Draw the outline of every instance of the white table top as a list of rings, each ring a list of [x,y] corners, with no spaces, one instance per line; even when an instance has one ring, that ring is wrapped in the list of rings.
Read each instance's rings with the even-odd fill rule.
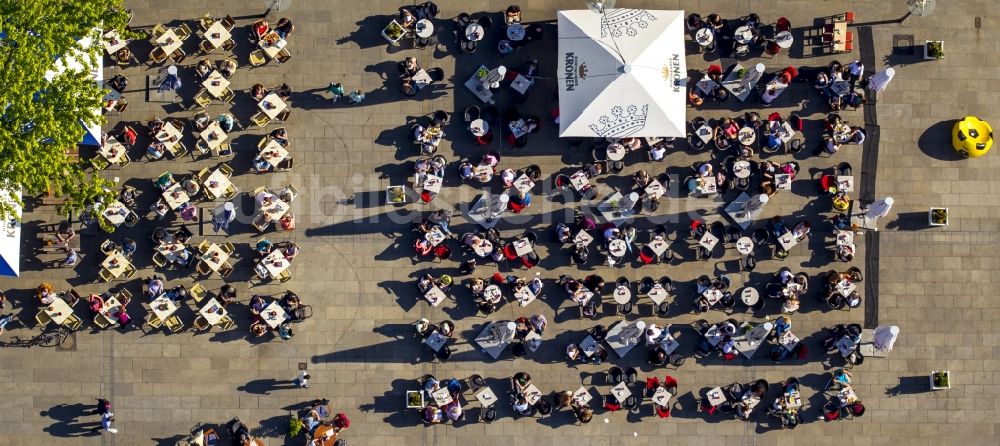
[[[431,305],[435,307],[439,305],[447,297],[443,291],[434,284],[428,291],[424,293],[424,297]]]
[[[128,39],[124,39],[114,30],[110,30],[103,35],[102,43],[108,55],[112,55],[121,49],[127,47],[128,43]]]
[[[48,316],[52,319],[52,321],[58,325],[62,325],[73,313],[73,309],[63,299],[56,297],[51,304],[44,307],[44,310]]]
[[[514,322],[506,321],[500,321],[496,322],[492,322],[485,327],[480,333],[475,340],[477,344],[487,352],[492,358],[497,359],[503,351],[510,343],[513,339],[515,332],[510,326]]]
[[[697,88],[705,94],[710,96],[719,85],[718,83],[706,76],[700,80],[696,84]]]
[[[578,345],[585,356],[589,357],[596,353],[599,346],[596,340],[591,336],[589,335]]]
[[[679,342],[668,333],[664,330],[663,336],[659,343],[660,347],[664,350],[664,352],[668,355],[672,354],[679,346]]]
[[[434,32],[434,25],[430,20],[426,19],[421,19],[416,22],[414,27],[415,33],[418,37],[427,38],[432,36]]]
[[[497,398],[495,394],[489,386],[482,388],[479,392],[475,394],[476,399],[481,403],[483,407],[490,407],[497,402]]]
[[[224,25],[221,20],[217,20],[203,33],[203,38],[217,48],[221,48],[224,43],[231,38],[231,33]]]
[[[436,246],[445,240],[446,236],[442,230],[439,226],[433,226],[424,236],[425,240],[431,243],[432,246]]]
[[[608,159],[614,161],[618,161],[623,159],[626,153],[625,147],[620,143],[612,143],[607,146],[606,150]]]
[[[115,251],[107,256],[105,260],[103,261],[102,266],[109,271],[116,278],[120,277],[131,264],[129,260],[119,251]],[[113,260],[117,262],[116,266],[111,264]]]
[[[165,123],[160,131],[154,136],[158,141],[168,145],[168,146],[172,146],[181,140],[183,136],[179,129],[178,129],[169,123]]]
[[[210,149],[217,149],[222,143],[228,139],[228,135],[222,129],[218,121],[212,121],[207,128],[200,133],[200,139],[206,143]]]
[[[117,299],[117,296],[111,296],[105,301],[103,306],[100,311],[101,314],[112,323],[118,323],[119,319],[120,311],[111,312],[113,311],[110,311],[122,305]]]
[[[182,46],[183,42],[176,34],[172,28],[168,28],[164,34],[159,37],[156,41],[157,44],[168,56]]]
[[[707,125],[703,125],[696,130],[697,135],[704,143],[708,143],[713,138],[713,132],[711,128]]]
[[[509,122],[508,127],[514,137],[519,138],[528,134],[527,122],[523,119],[517,119],[519,120]]]
[[[270,93],[261,100],[258,104],[259,109],[263,111],[267,116],[273,119],[287,107],[286,103],[275,93]]]
[[[717,193],[717,182],[715,176],[710,176],[708,177],[700,177],[699,179],[700,185],[696,186],[694,191],[696,195],[712,195]]]
[[[742,291],[740,296],[742,301],[745,305],[750,306],[755,305],[759,300],[759,293],[754,287],[746,286]]]
[[[749,43],[753,38],[753,30],[748,26],[744,25],[737,28],[734,32],[734,38],[738,43],[745,44]]]
[[[672,398],[672,394],[663,387],[658,387],[652,397],[652,401],[656,404],[660,406],[665,407],[669,404],[670,399]]]
[[[525,27],[519,23],[513,23],[508,25],[506,30],[506,34],[509,40],[514,41],[520,41],[524,39],[525,35]]]
[[[736,248],[739,253],[743,255],[748,255],[752,252],[754,248],[754,244],[751,238],[745,236],[739,238],[736,243]]]
[[[714,288],[708,288],[702,293],[702,297],[703,297],[708,301],[710,305],[713,305],[719,301],[723,297],[723,293],[719,290]]]
[[[267,256],[261,260],[261,264],[266,268],[272,278],[275,279],[290,266],[290,262],[285,257],[281,250],[274,250]]]
[[[719,240],[716,236],[706,231],[706,232],[699,241],[699,245],[710,251],[714,249]]]
[[[288,313],[279,305],[278,301],[272,301],[260,314],[261,319],[271,328],[275,329],[288,319]]]
[[[616,303],[624,305],[628,303],[631,300],[632,296],[631,290],[626,286],[617,286],[613,292],[613,297]]]
[[[592,395],[586,387],[582,386],[573,393],[573,399],[578,405],[582,405],[586,404],[593,399]]]
[[[734,163],[733,167],[733,171],[734,175],[738,178],[748,178],[751,174],[750,162],[746,160],[739,160]]]
[[[287,42],[285,39],[280,38],[276,32],[271,31],[260,39],[258,42],[259,47],[270,57],[273,58],[286,46]]]
[[[791,331],[786,331],[778,338],[778,343],[784,347],[789,351],[792,351],[797,345],[800,341],[798,337],[794,335]]]
[[[489,72],[485,65],[481,65],[465,83],[466,88],[472,92],[484,103],[492,103],[492,99],[493,95],[492,91],[483,84],[479,72]]]
[[[482,238],[480,243],[475,245],[472,247],[474,251],[478,256],[483,257],[489,256],[493,252],[493,247],[492,243]]]
[[[267,143],[259,152],[259,156],[266,161],[273,165],[276,165],[285,159],[289,154],[286,148],[281,145],[278,141],[271,139]]]
[[[539,389],[533,384],[529,384],[527,388],[526,387],[524,391],[524,395],[526,400],[529,405],[533,405],[538,402],[539,399],[541,399],[542,395]]]
[[[482,119],[476,119],[471,122],[469,126],[470,132],[475,136],[485,136],[489,130],[489,126],[488,122]]]
[[[608,248],[610,254],[616,257],[621,257],[625,255],[627,251],[627,245],[625,241],[620,239],[615,239],[610,242]]]
[[[423,89],[425,87],[431,84],[433,81],[429,74],[423,69],[421,69],[411,77],[413,83],[417,90]]]
[[[262,212],[273,222],[279,221],[290,209],[290,205],[279,198],[275,195],[267,205],[261,205]]]
[[[494,303],[499,303],[502,299],[502,292],[498,285],[492,284],[485,287],[483,291],[483,298],[488,301]]]
[[[213,70],[206,79],[202,83],[202,85],[214,98],[221,99],[224,93],[230,84],[229,80],[216,70]]]
[[[790,190],[792,181],[791,175],[787,174],[775,174],[775,184],[777,189],[782,190]]]
[[[527,193],[531,191],[535,184],[527,175],[522,174],[518,179],[514,181],[513,185],[518,191],[523,193]]]
[[[837,185],[838,191],[851,192],[854,190],[854,185],[853,176],[837,176]]]
[[[465,32],[466,38],[470,41],[477,41],[481,40],[484,36],[484,30],[482,26],[477,23],[472,23],[466,26]]]
[[[717,406],[725,402],[726,399],[722,390],[720,386],[712,389],[707,392],[707,398],[709,403],[713,406]]]
[[[227,253],[218,245],[212,242],[201,258],[212,270],[217,272],[221,266],[225,264],[231,255]],[[213,260],[211,256],[215,253],[218,253],[218,260]]]
[[[580,191],[590,185],[589,180],[586,176],[586,173],[581,170],[576,172],[570,176],[570,181],[571,185],[575,190]]]
[[[518,74],[511,83],[510,86],[512,88],[516,91],[523,95],[527,93],[528,89],[533,85],[533,80],[530,80],[522,75]]]
[[[794,40],[791,31],[781,31],[776,34],[774,38],[775,41],[780,48],[786,49],[791,47]]]
[[[838,246],[845,245],[854,245],[854,235],[852,231],[838,230],[836,233],[836,242]]]
[[[179,182],[176,182],[163,192],[162,195],[165,201],[170,208],[175,210],[185,203],[187,203],[190,199]]]
[[[443,178],[433,175],[427,174],[424,179],[421,185],[421,189],[433,193],[440,193],[441,188],[443,183]]]
[[[616,353],[620,358],[624,358],[631,349],[641,340],[642,330],[638,327],[637,323],[642,321],[627,322],[629,321],[621,321],[608,331],[605,340],[608,344]],[[632,341],[633,337],[636,341]]]
[[[523,307],[530,303],[537,298],[536,294],[531,291],[528,286],[525,286],[513,294],[519,301],[521,306]]]
[[[211,297],[199,310],[199,314],[207,320],[210,326],[218,324],[227,313],[227,312],[215,297]]]
[[[169,237],[156,247],[156,251],[168,259],[168,261],[175,262],[178,260],[178,253],[186,248],[184,244],[173,241],[172,237]]]
[[[581,230],[574,236],[573,241],[576,245],[587,246],[593,242],[593,238],[587,231]]]
[[[150,308],[160,321],[165,321],[176,312],[179,308],[174,301],[167,297],[165,293],[157,297],[157,298],[150,302]]]
[[[654,179],[645,187],[644,192],[654,199],[657,199],[662,196],[666,194],[666,189],[660,181]]]
[[[695,39],[697,43],[701,46],[709,46],[714,40],[714,32],[709,28],[705,27],[697,30],[695,34]]]
[[[623,403],[632,393],[624,382],[619,383],[611,389],[610,393],[616,397],[618,401]]]
[[[777,239],[782,248],[787,251],[796,246],[798,242],[797,238],[793,235],[791,231],[789,231],[784,234]]]
[[[754,129],[750,127],[742,127],[738,133],[738,138],[741,143],[745,145],[749,145],[753,143],[756,139],[756,133]]]
[[[855,283],[845,280],[841,280],[836,284],[835,288],[842,296],[847,297],[856,291],[857,287]]]
[[[705,332],[704,336],[709,343],[713,346],[717,346],[724,336],[718,324],[712,326]]]
[[[529,240],[525,238],[521,238],[516,240],[512,242],[515,252],[519,256],[524,256],[529,254],[533,252],[533,248]]]
[[[658,283],[655,283],[649,292],[648,295],[653,302],[658,305],[660,304],[668,297],[669,293]]]
[[[204,185],[206,192],[214,198],[222,197],[231,184],[230,178],[225,175],[220,169],[217,169],[211,173],[206,180]]]
[[[666,251],[668,247],[668,243],[664,240],[658,239],[654,239],[646,245],[654,254],[658,256],[663,255]]]
[[[127,215],[131,212],[119,201],[115,200],[108,204],[102,212],[101,215],[110,223],[117,227],[124,223]]]
[[[449,389],[447,387],[443,387],[431,393],[434,400],[439,406],[444,406],[453,402],[453,398],[451,397]]]
[[[113,137],[109,136],[105,143],[101,145],[97,153],[111,163],[118,163],[126,153],[127,149]]]

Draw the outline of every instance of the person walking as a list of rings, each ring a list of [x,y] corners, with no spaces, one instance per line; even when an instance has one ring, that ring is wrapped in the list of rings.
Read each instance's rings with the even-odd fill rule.
[[[109,411],[101,414],[101,423],[99,427],[95,427],[92,431],[96,432],[100,430],[113,434],[119,431],[115,428],[111,426],[114,421],[114,414]]]
[[[356,90],[350,94],[349,99],[349,104],[359,104],[365,99],[365,94],[360,90]]]
[[[293,382],[300,388],[309,388],[308,381],[311,377],[307,370],[302,369],[299,373]]]
[[[103,415],[111,412],[112,406],[110,401],[102,398],[97,398],[97,406],[93,413],[97,415]]]
[[[341,83],[330,83],[327,89],[332,95],[332,101],[335,103],[344,96],[345,92],[343,87]]]

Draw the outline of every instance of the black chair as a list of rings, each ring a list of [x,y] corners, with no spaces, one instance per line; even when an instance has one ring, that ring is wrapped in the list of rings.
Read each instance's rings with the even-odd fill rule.
[[[624,372],[624,382],[629,385],[637,384],[638,377],[638,373],[636,369],[632,367],[627,367]]]
[[[616,385],[624,381],[624,372],[620,367],[615,366],[615,367],[610,368],[607,375],[607,379],[609,384]]]
[[[674,367],[678,368],[685,362],[686,358],[682,355],[678,353],[674,353],[669,356],[668,363]]]
[[[459,29],[460,33],[464,34],[464,29],[470,24],[472,20],[468,13],[460,13],[454,20]]]
[[[481,413],[480,421],[490,423],[496,420],[497,416],[497,412],[495,406],[491,406],[491,407],[484,409]]]
[[[433,113],[432,119],[434,124],[439,126],[443,126],[447,124],[449,120],[449,114],[442,110],[438,110]]]
[[[434,67],[426,70],[426,71],[432,82],[439,82],[444,80],[444,72],[442,68],[438,67]]]
[[[658,281],[662,288],[669,293],[672,293],[674,289],[673,281],[667,276],[662,276]]]
[[[487,385],[484,379],[481,375],[477,374],[472,374],[465,380],[466,384],[471,391],[476,392]]]
[[[500,115],[499,111],[496,107],[492,105],[488,105],[482,110],[482,114],[481,119],[483,119],[492,125],[498,121]]]
[[[744,256],[740,259],[740,266],[742,271],[752,271],[755,269],[757,261],[755,256],[752,252],[751,254]]]
[[[640,400],[636,394],[632,394],[624,400],[622,404],[624,408],[630,411],[635,411],[639,409],[640,404]]]
[[[719,302],[720,306],[728,313],[731,313],[734,308],[736,303],[736,299],[734,295],[729,292],[725,292]]]
[[[464,114],[464,122],[471,122],[475,120],[480,119],[481,111],[479,107],[475,105],[471,105],[465,109]]]
[[[768,244],[770,237],[770,233],[767,229],[763,228],[759,228],[751,234],[751,238],[756,246],[763,246]]]
[[[539,415],[545,416],[551,413],[553,407],[551,402],[550,402],[543,396],[535,403],[534,407]]]
[[[435,357],[441,362],[446,362],[452,356],[452,352],[449,346],[445,345],[435,352]]]
[[[769,298],[783,298],[782,293],[784,286],[779,283],[768,283],[765,288],[765,296]]]
[[[492,24],[492,19],[488,16],[481,16],[477,21],[478,24],[483,28],[484,34],[486,33]]]
[[[511,353],[514,358],[520,358],[524,357],[527,353],[525,346],[520,342],[515,342],[511,347]]]
[[[850,164],[846,162],[842,162],[835,169],[835,175],[840,176],[850,176],[852,173],[852,168]]]
[[[461,40],[460,47],[464,54],[465,53],[470,54],[476,52],[478,45],[476,41],[470,41],[463,39]]]
[[[638,288],[637,290],[638,294],[643,295],[647,294],[651,289],[655,283],[654,279],[648,276],[642,278],[639,282]]]

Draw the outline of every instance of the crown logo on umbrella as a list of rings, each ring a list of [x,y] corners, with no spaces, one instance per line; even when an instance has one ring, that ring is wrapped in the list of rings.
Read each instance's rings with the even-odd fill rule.
[[[598,119],[598,124],[590,124],[588,127],[601,137],[623,137],[628,136],[640,130],[645,126],[648,110],[648,104],[644,104],[640,106],[630,105],[623,109],[621,106],[614,106],[611,110],[611,116],[603,115]]]

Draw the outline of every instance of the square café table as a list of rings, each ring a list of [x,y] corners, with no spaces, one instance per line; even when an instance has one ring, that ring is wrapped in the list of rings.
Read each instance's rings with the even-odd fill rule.
[[[285,322],[288,318],[287,312],[279,305],[277,301],[272,301],[260,314],[261,317],[270,328],[275,329],[281,324]]]
[[[622,382],[617,385],[611,389],[611,394],[617,398],[620,403],[623,403],[632,393],[624,382]]]
[[[495,394],[491,388],[487,386],[481,389],[475,396],[477,400],[481,403],[483,407],[490,407],[497,402],[497,398]]]
[[[638,344],[638,340],[634,341],[632,339],[638,339],[642,333],[640,329],[636,326],[636,322],[630,322],[623,320],[618,323],[608,331],[605,340],[612,348],[620,358],[624,358],[631,350],[634,347]]]
[[[108,204],[106,208],[102,211],[102,215],[105,219],[116,227],[125,222],[127,216],[131,212],[119,201],[115,200]]]
[[[171,237],[165,239],[156,247],[156,251],[165,257],[169,262],[176,262],[178,259],[178,252],[185,249],[184,244],[177,242]]]
[[[275,279],[290,266],[290,262],[285,258],[281,250],[274,250],[267,256],[261,260],[261,264],[266,268],[271,278]]]
[[[434,285],[424,294],[424,298],[434,307],[438,306],[441,302],[445,300],[447,296],[444,293],[440,288]]]
[[[272,139],[259,151],[259,156],[273,166],[276,166],[284,160],[289,154],[286,148],[276,141]]]
[[[203,87],[214,97],[217,99],[221,99],[224,93],[230,84],[229,80],[216,70],[213,70],[209,75],[202,83]]]
[[[173,28],[168,28],[156,41],[156,43],[165,53],[168,56],[181,47],[184,41],[178,37]]]
[[[117,164],[126,153],[127,149],[113,137],[109,137],[100,147],[98,150],[98,154],[104,158],[110,163]]]
[[[713,407],[720,405],[726,401],[726,399],[720,386],[708,391],[707,396],[708,401]]]
[[[222,129],[218,121],[213,121],[205,130],[200,133],[200,137],[210,149],[216,149],[229,137]]]
[[[216,169],[206,178],[204,186],[208,194],[214,198],[217,198],[225,195],[226,190],[231,186],[231,180],[220,169]]]
[[[652,397],[652,401],[656,404],[660,406],[665,407],[669,404],[670,399],[672,398],[672,394],[663,387],[658,387]]]
[[[168,122],[162,128],[154,137],[160,142],[163,143],[169,147],[173,147],[180,142],[183,136],[181,131]]]
[[[113,55],[121,49],[127,47],[128,43],[128,40],[122,38],[114,29],[104,34],[102,41],[102,43],[106,51],[109,56]]]
[[[530,290],[528,286],[525,286],[513,294],[517,298],[523,308],[534,300],[538,297]]]
[[[53,302],[46,306],[44,309],[46,313],[52,320],[52,321],[58,325],[62,325],[73,313],[73,309],[63,299],[56,297]]]
[[[527,255],[532,252],[533,252],[533,248],[529,240],[524,238],[516,240],[512,243],[516,254],[519,256],[523,256]]]
[[[220,304],[216,298],[212,297],[208,301],[204,306],[199,309],[199,314],[206,319],[209,325],[217,325],[227,313],[223,306]]]
[[[447,387],[443,387],[431,393],[434,400],[439,406],[444,406],[453,402],[453,400]]]
[[[119,251],[115,251],[107,256],[107,257],[101,265],[106,269],[116,278],[119,278],[131,264],[129,260],[123,255]],[[111,264],[114,260],[118,263],[115,265]]]
[[[533,405],[538,402],[539,399],[541,399],[542,395],[539,389],[533,384],[529,384],[529,386],[525,389],[524,394],[526,400],[529,405]]]
[[[220,49],[224,43],[231,38],[231,33],[224,25],[221,20],[216,20],[204,33],[203,38],[215,47]]]
[[[435,351],[439,351],[447,342],[448,338],[437,331],[433,331],[426,339],[425,337],[424,343],[431,347]]]
[[[526,175],[522,174],[513,184],[516,189],[520,192],[524,193],[528,193],[534,187],[535,183]]]
[[[258,42],[259,47],[271,58],[275,58],[282,48],[286,47],[287,41],[281,38],[276,32],[272,31],[264,35]]]
[[[573,393],[573,399],[577,404],[582,405],[586,404],[593,399],[592,395],[586,387],[582,386]]]
[[[223,251],[219,245],[212,243],[208,248],[201,258],[212,270],[217,272],[227,261],[231,255]],[[212,257],[213,253],[218,253],[218,260],[213,260]]]
[[[162,195],[165,201],[170,208],[175,210],[190,200],[187,194],[183,189],[179,182],[176,182],[163,192]]]
[[[261,210],[267,216],[270,221],[275,222],[279,221],[289,210],[290,206],[285,202],[276,196],[273,196],[270,204],[262,205]]]
[[[274,119],[287,107],[286,103],[275,93],[270,93],[261,100],[258,104],[259,109],[265,113],[269,118]]]
[[[179,307],[164,293],[157,297],[157,298],[150,302],[150,309],[157,317],[161,322],[165,321],[177,311]]]

